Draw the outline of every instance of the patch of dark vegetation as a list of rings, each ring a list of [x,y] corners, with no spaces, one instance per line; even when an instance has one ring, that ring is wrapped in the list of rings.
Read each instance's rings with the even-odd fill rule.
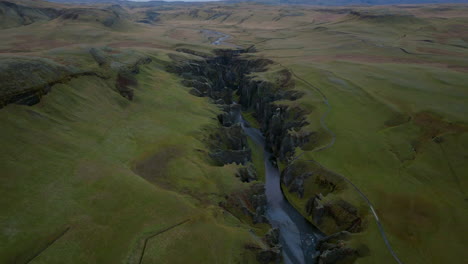
[[[411,116],[401,113],[395,112],[391,118],[384,122],[385,127],[394,127],[399,126],[408,122],[412,120]]]
[[[133,169],[134,172],[142,177],[152,184],[156,184],[159,186],[166,186],[167,184],[164,177],[170,162],[174,159],[181,155],[181,151],[178,147],[174,146],[169,146],[154,154],[147,157],[136,163]]]
[[[433,113],[425,111],[426,112],[419,112],[413,116],[413,121],[416,125],[420,127],[421,131],[419,136],[412,144],[413,149],[418,152],[425,143],[429,141],[434,141],[440,144],[444,142],[442,139],[444,135],[449,134],[459,134],[468,132],[468,128],[465,124],[453,122],[446,120],[439,116]]]
[[[135,76],[135,75],[139,73],[139,66],[143,64],[147,64],[151,62],[151,60],[149,57],[145,57],[139,59],[135,62],[124,67],[119,70],[117,75],[116,86],[117,91],[124,97],[131,101],[134,96],[134,88],[139,84]]]
[[[133,87],[136,87],[138,84],[137,80],[133,73],[129,71],[122,70],[118,72],[117,77],[116,83],[115,85],[118,92],[124,97],[131,101],[132,99],[133,101],[134,93]]]
[[[144,56],[132,56],[132,59],[123,63],[118,61],[112,56],[108,54],[105,49],[91,48],[89,51],[90,54],[100,67],[104,67],[107,71],[116,72],[116,79],[115,88],[121,95],[129,100],[133,100],[134,94],[134,89],[138,84],[137,80],[135,75],[139,73],[139,66],[146,64],[151,63],[152,60],[148,57]]]

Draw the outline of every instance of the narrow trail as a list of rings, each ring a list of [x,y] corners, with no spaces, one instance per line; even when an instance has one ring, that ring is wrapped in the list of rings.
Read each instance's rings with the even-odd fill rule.
[[[46,250],[51,246],[58,240],[66,234],[71,228],[72,227],[68,227],[63,231],[56,237],[48,243],[41,249],[24,263],[28,264],[29,263],[39,256]]]
[[[140,253],[140,257],[138,261],[138,264],[141,264],[145,253],[148,241],[149,240],[157,236],[173,229],[181,225],[186,223],[192,219],[187,219],[183,221],[168,227],[164,229],[150,235],[145,238],[141,254]]]

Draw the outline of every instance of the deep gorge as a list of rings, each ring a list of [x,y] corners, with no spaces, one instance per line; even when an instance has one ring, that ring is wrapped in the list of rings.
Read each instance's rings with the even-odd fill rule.
[[[209,155],[215,164],[221,166],[225,164],[234,163],[245,165],[236,175],[245,183],[259,179],[252,161],[252,152],[248,143],[247,136],[260,138],[265,149],[265,154],[267,173],[277,175],[277,182],[272,185],[271,181],[266,183],[266,191],[271,196],[265,195],[265,188],[260,184],[254,185],[249,194],[251,207],[243,206],[243,212],[251,217],[254,223],[269,222],[276,228],[282,225],[272,223],[272,209],[268,212],[268,206],[275,202],[285,216],[298,224],[304,230],[299,230],[299,238],[286,238],[291,231],[282,233],[275,228],[270,231],[266,238],[270,243],[270,250],[259,251],[257,259],[262,263],[278,262],[281,258],[281,248],[285,263],[337,263],[341,260],[351,264],[360,254],[358,250],[342,246],[340,242],[349,239],[351,233],[361,231],[361,219],[351,204],[341,201],[337,205],[321,204],[322,192],[316,195],[307,206],[307,213],[312,216],[314,224],[320,228],[320,222],[328,217],[336,220],[336,228],[329,232],[324,232],[330,236],[323,238],[322,232],[317,230],[288,203],[281,193],[280,181],[290,192],[302,197],[304,193],[304,180],[314,174],[299,162],[291,164],[297,147],[302,147],[313,139],[314,133],[301,130],[308,124],[306,120],[307,111],[297,106],[292,106],[277,101],[295,101],[304,94],[296,90],[292,74],[286,69],[275,72],[276,80],[268,81],[253,77],[253,73],[265,73],[273,61],[252,56],[248,50],[216,50],[213,57],[204,56],[202,60],[186,60],[183,56],[173,55],[174,64],[168,66],[166,70],[177,74],[183,78],[182,83],[191,89],[190,93],[195,96],[211,98],[213,103],[218,105],[223,112],[217,116],[220,125],[211,131],[205,141],[210,150]],[[327,190],[323,195],[340,190],[341,182],[328,175],[322,177],[318,175],[318,184]],[[298,245],[303,250],[298,254],[286,239],[303,241],[305,229],[312,234],[308,246]],[[241,112],[250,112],[259,124],[258,131],[241,117]],[[231,197],[223,206],[240,204]],[[276,162],[286,165],[280,178],[280,174]],[[275,188],[280,197],[271,193]]]

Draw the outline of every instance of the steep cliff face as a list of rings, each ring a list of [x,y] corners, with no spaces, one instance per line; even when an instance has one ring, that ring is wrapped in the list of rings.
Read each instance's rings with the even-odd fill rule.
[[[53,90],[54,85],[66,83],[75,78],[83,76],[95,76],[103,79],[115,81],[115,90],[121,95],[129,100],[133,99],[134,87],[138,85],[135,76],[139,71],[140,66],[151,62],[151,58],[141,55],[136,55],[127,56],[127,54],[121,55],[124,59],[113,56],[99,49],[91,48],[89,54],[82,54],[92,57],[99,66],[99,70],[91,65],[87,65],[84,67],[78,67],[71,65],[64,65],[53,60],[39,57],[29,57],[21,56],[0,58],[0,108],[12,103],[26,105],[34,105],[40,102],[41,98]]]
[[[336,196],[347,189],[347,184],[341,177],[313,163],[305,161],[296,161],[285,168],[282,173],[282,183],[288,190],[291,194],[296,194],[298,198],[308,199],[306,205],[303,209],[311,221],[324,232],[329,235],[342,231],[347,231],[353,233],[361,232],[365,226],[363,213],[354,205]],[[305,187],[308,191],[307,196],[305,193]]]
[[[340,176],[330,171],[311,161],[297,160],[288,165],[282,172],[281,181],[285,191],[289,194],[289,198],[297,205],[303,204],[303,200],[306,204],[298,209],[305,217],[328,236],[323,239],[318,243],[317,248],[320,252],[319,258],[319,263],[353,263],[355,259],[366,255],[368,250],[367,246],[354,239],[356,234],[362,232],[367,228],[369,213],[366,207],[361,204],[354,199],[346,200],[340,197],[350,197],[349,186]]]

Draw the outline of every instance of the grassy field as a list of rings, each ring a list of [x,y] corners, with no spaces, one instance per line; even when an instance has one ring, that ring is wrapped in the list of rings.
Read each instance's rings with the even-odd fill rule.
[[[13,56],[47,58],[67,66],[101,73],[110,79],[87,76],[75,78],[62,84],[53,85],[50,93],[42,98],[39,104],[32,106],[8,105],[0,111],[2,130],[0,139],[3,150],[1,156],[1,204],[0,263],[135,263],[155,263],[197,262],[214,263],[224,258],[229,263],[252,263],[256,256],[243,248],[247,244],[262,244],[259,238],[247,232],[253,228],[222,210],[216,205],[228,194],[247,188],[249,184],[240,182],[235,176],[238,165],[214,166],[207,161],[206,146],[201,140],[205,127],[215,124],[215,116],[220,110],[206,99],[194,97],[180,84],[177,77],[166,72],[165,65],[171,61],[167,55],[175,49],[179,39],[166,36],[173,28],[146,27],[126,21],[111,29],[91,21],[63,21],[59,18],[49,22],[2,30],[2,56],[6,58]],[[115,91],[113,68],[142,55],[149,56],[154,62],[141,67],[133,101],[128,101]],[[99,67],[88,52],[91,47],[106,47],[114,60],[108,68]]]
[[[191,96],[174,78],[151,64],[140,73],[137,97],[130,103],[113,91],[106,82],[90,77],[73,80],[69,84],[54,86],[53,92],[43,98],[41,103],[33,107],[9,105],[2,110],[2,170],[2,258],[4,262],[24,261],[33,256],[65,229],[70,229],[44,252],[34,259],[34,263],[76,262],[99,263],[119,262],[127,258],[132,250],[140,251],[138,241],[145,234],[163,229],[177,222],[188,220],[193,233],[187,237],[172,236],[165,240],[168,245],[180,243],[203,245],[199,241],[220,245],[232,239],[232,245],[220,246],[213,253],[211,248],[201,247],[188,254],[175,254],[174,257],[183,258],[187,261],[199,257],[201,261],[215,262],[216,257],[233,255],[232,260],[240,255],[242,244],[251,240],[247,227],[233,219],[215,218],[219,210],[208,205],[222,200],[224,195],[244,186],[234,176],[236,166],[217,167],[209,166],[195,149],[204,149],[203,144],[198,139],[197,126],[214,122],[208,117],[218,110],[204,100]],[[135,165],[145,161],[146,157],[155,157],[152,175],[159,178],[145,180],[134,172]],[[222,237],[207,237],[206,234],[225,233]]]
[[[206,147],[201,140],[206,127],[215,124],[215,117],[220,110],[207,99],[190,95],[178,77],[165,71],[171,53],[195,58],[175,51],[181,47],[209,53],[213,48],[200,29],[212,29],[232,35],[231,42],[246,47],[255,44],[258,51],[255,55],[274,60],[274,69],[289,68],[295,75],[296,89],[304,92],[304,97],[292,103],[309,110],[307,130],[319,132],[318,144],[304,147],[302,159],[314,159],[328,170],[345,176],[367,195],[377,210],[391,243],[404,263],[458,263],[467,258],[468,185],[468,89],[468,21],[466,5],[441,5],[382,7],[356,7],[350,8],[274,6],[243,4],[227,5],[205,4],[194,7],[176,6],[169,8],[123,8],[125,13],[116,20],[108,11],[87,11],[76,19],[57,18],[19,26],[0,29],[0,58],[45,58],[70,68],[96,72],[108,77],[82,76],[52,86],[51,91],[34,106],[8,105],[0,110],[0,144],[3,150],[0,155],[0,263],[109,263],[140,263],[189,263],[255,263],[255,255],[243,248],[247,244],[263,244],[248,230],[254,228],[218,207],[225,196],[247,188],[250,184],[240,182],[235,176],[238,165],[214,166],[207,161]],[[394,263],[381,239],[374,221],[367,211],[367,228],[353,237],[353,243],[363,243],[369,247],[369,256],[357,259],[357,263]],[[115,68],[132,60],[136,56],[149,56],[153,62],[140,67],[132,102],[124,98],[115,90]],[[104,68],[98,65],[88,51],[92,47],[104,49],[113,62]],[[262,150],[253,147],[253,161],[262,180],[264,170]],[[323,96],[329,101],[329,113],[323,121],[336,136],[336,142],[330,147],[316,152],[333,138],[320,121],[327,109]],[[306,197],[302,199],[284,189],[288,199],[305,214]],[[347,188],[340,197],[359,203],[362,211],[367,209],[352,188]],[[148,24],[134,22],[147,18],[148,11],[158,12],[158,19]],[[63,6],[38,1],[33,6],[61,8]],[[305,182],[306,193],[312,193],[315,183]],[[253,123],[253,117],[247,112],[246,119]]]

